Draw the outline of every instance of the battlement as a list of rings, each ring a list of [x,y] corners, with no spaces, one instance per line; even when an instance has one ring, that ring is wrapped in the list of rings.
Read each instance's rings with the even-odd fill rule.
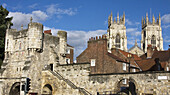
[[[144,17],[144,18],[142,17],[142,21],[141,24],[142,24],[142,29],[145,28],[147,25],[158,25],[158,26],[161,26],[161,17],[160,17],[160,13],[159,13],[159,17],[156,20],[155,19],[154,15],[152,16],[152,22],[151,21],[150,22],[148,17],[148,13],[146,13],[146,17]],[[150,20],[151,20],[151,19]]]
[[[112,11],[111,14],[108,18],[108,28],[113,24],[120,24],[125,25],[125,14],[124,12],[122,17],[119,17],[119,13],[117,13],[117,21],[115,16],[114,18],[114,22],[113,20]]]
[[[107,39],[106,35],[101,35],[103,36],[98,36],[89,38],[89,41],[88,42],[96,41],[103,40]]]

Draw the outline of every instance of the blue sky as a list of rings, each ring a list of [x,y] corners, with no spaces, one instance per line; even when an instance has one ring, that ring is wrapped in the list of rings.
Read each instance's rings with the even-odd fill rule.
[[[53,35],[56,35],[58,30],[64,30],[68,32],[68,43],[73,46],[75,47],[75,56],[79,55],[86,47],[88,38],[95,36],[98,36],[106,33],[107,27],[107,21],[108,17],[112,11],[114,17],[118,16],[117,15],[118,11],[121,17],[122,16],[124,11],[125,13],[127,34],[128,44],[128,48],[132,47],[134,44],[136,38],[139,46],[140,46],[141,34],[141,18],[145,16],[147,11],[150,19],[150,14],[153,15],[154,13],[155,18],[157,18],[159,13],[161,14],[162,24],[162,28],[164,43],[164,49],[167,50],[170,43],[170,0],[2,0],[0,3],[2,5],[9,10],[10,14],[9,15],[14,17],[13,21],[14,25],[13,28],[17,28],[19,30],[22,23],[26,29],[26,27],[29,22],[30,17],[33,17],[33,21],[42,23],[44,25],[44,29],[52,29]]]

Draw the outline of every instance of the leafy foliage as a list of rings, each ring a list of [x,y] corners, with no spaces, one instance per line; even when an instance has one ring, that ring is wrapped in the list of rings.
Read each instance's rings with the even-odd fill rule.
[[[9,26],[10,29],[10,26],[14,25],[11,23],[12,17],[7,17],[9,13],[9,11],[4,8],[3,7],[1,4],[0,9],[0,67],[2,63],[4,58],[5,43],[5,38],[6,30]]]

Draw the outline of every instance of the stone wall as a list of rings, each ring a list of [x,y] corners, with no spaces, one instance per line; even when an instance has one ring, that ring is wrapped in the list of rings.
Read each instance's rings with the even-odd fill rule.
[[[89,70],[81,70],[82,67],[87,68],[88,68],[88,66],[82,65],[72,65],[68,66],[64,66],[58,67],[58,72],[64,77],[68,79],[74,83],[77,86],[81,87],[85,89],[93,95],[97,95],[97,92],[110,92],[114,93],[118,92],[119,81],[120,83],[123,79],[127,79],[130,80],[134,82],[136,87],[136,91],[138,95],[147,94],[161,95],[165,95],[170,94],[170,86],[169,88],[170,82],[170,73],[168,72],[142,72],[126,74],[125,73],[113,74],[94,74],[88,75]],[[167,78],[165,79],[161,79],[161,77]]]

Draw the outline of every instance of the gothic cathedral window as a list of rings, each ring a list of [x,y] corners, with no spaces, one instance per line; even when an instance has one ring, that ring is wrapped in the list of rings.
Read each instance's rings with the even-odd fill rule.
[[[19,44],[19,51],[21,48],[21,41]]]
[[[153,48],[156,47],[156,38],[153,34],[151,41],[151,44]]]
[[[120,35],[118,33],[116,36],[116,46],[115,44],[116,48],[120,48]]]

